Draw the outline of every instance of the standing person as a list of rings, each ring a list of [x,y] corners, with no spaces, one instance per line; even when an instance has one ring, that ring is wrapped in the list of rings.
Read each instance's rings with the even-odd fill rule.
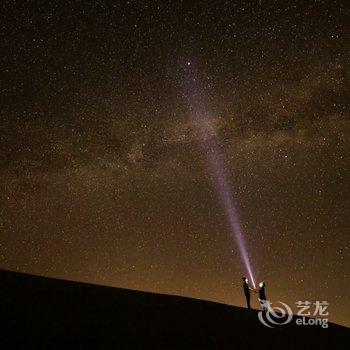
[[[263,281],[259,283],[259,289],[258,291],[259,295],[258,299],[262,308],[263,311],[267,311],[266,297],[265,290],[265,286],[266,286],[264,281]]]
[[[247,305],[248,308],[251,309],[250,300],[250,291],[252,290],[249,286],[248,282],[248,278],[244,276],[242,277],[243,281],[243,288],[246,299]]]

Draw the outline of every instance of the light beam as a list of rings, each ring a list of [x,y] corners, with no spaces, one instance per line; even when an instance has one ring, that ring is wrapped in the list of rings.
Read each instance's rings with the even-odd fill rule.
[[[217,193],[223,207],[227,220],[229,224],[232,236],[236,241],[241,258],[244,264],[254,288],[256,288],[255,279],[249,257],[236,207],[230,189],[228,177],[217,141],[216,136],[215,127],[205,106],[203,97],[199,94],[199,90],[197,86],[197,81],[194,76],[192,67],[191,69],[189,90],[187,94],[191,111],[191,120],[195,129],[198,133],[197,137],[202,150],[206,157],[209,169],[212,175]]]

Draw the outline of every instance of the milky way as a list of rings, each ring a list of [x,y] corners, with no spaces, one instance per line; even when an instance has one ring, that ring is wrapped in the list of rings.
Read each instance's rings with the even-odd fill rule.
[[[349,325],[350,207],[350,128],[349,7],[345,1],[255,1],[197,1],[193,3],[178,1],[121,1],[114,4],[102,1],[51,1],[5,1],[1,10],[0,59],[1,72],[0,159],[0,267],[50,276],[151,291],[189,296],[243,306],[241,276],[245,273],[240,254],[230,235],[225,211],[218,197],[212,172],[208,171],[208,155],[197,145],[210,136],[215,136],[231,192],[236,204],[248,251],[252,252],[255,278],[266,282],[267,296],[273,301],[281,300],[294,308],[298,300],[328,300],[331,321]],[[210,112],[210,120],[203,119],[205,131],[194,127],[184,85],[194,65]]]

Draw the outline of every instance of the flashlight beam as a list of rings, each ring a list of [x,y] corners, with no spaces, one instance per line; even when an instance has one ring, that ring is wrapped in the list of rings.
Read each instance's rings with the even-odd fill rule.
[[[243,234],[236,207],[230,190],[228,178],[218,146],[214,136],[203,141],[202,146],[205,152],[208,162],[210,171],[211,171],[216,189],[230,227],[231,233],[238,246],[241,258],[243,261],[250,278],[255,288],[255,280],[250,261]]]
[[[187,94],[191,111],[191,119],[196,131],[199,132],[199,143],[206,157],[214,182],[218,196],[224,209],[225,215],[229,224],[231,233],[237,244],[240,255],[250,278],[255,288],[256,288],[255,280],[253,272],[245,242],[243,233],[235,204],[230,189],[228,178],[217,142],[215,130],[209,117],[209,113],[205,107],[204,99],[199,92],[198,81],[195,77],[192,65],[188,71],[190,79]]]

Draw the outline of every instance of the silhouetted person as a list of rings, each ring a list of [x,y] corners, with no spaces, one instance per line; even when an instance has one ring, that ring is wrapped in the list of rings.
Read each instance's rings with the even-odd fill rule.
[[[249,287],[248,280],[245,276],[243,278],[242,276],[243,282],[243,288],[247,303],[247,306],[250,310],[251,309],[250,300],[250,290],[253,290]]]
[[[258,289],[259,296],[258,298],[261,306],[263,310],[263,311],[267,311],[266,297],[265,290],[265,281],[264,283],[263,281],[259,283],[259,291]]]

